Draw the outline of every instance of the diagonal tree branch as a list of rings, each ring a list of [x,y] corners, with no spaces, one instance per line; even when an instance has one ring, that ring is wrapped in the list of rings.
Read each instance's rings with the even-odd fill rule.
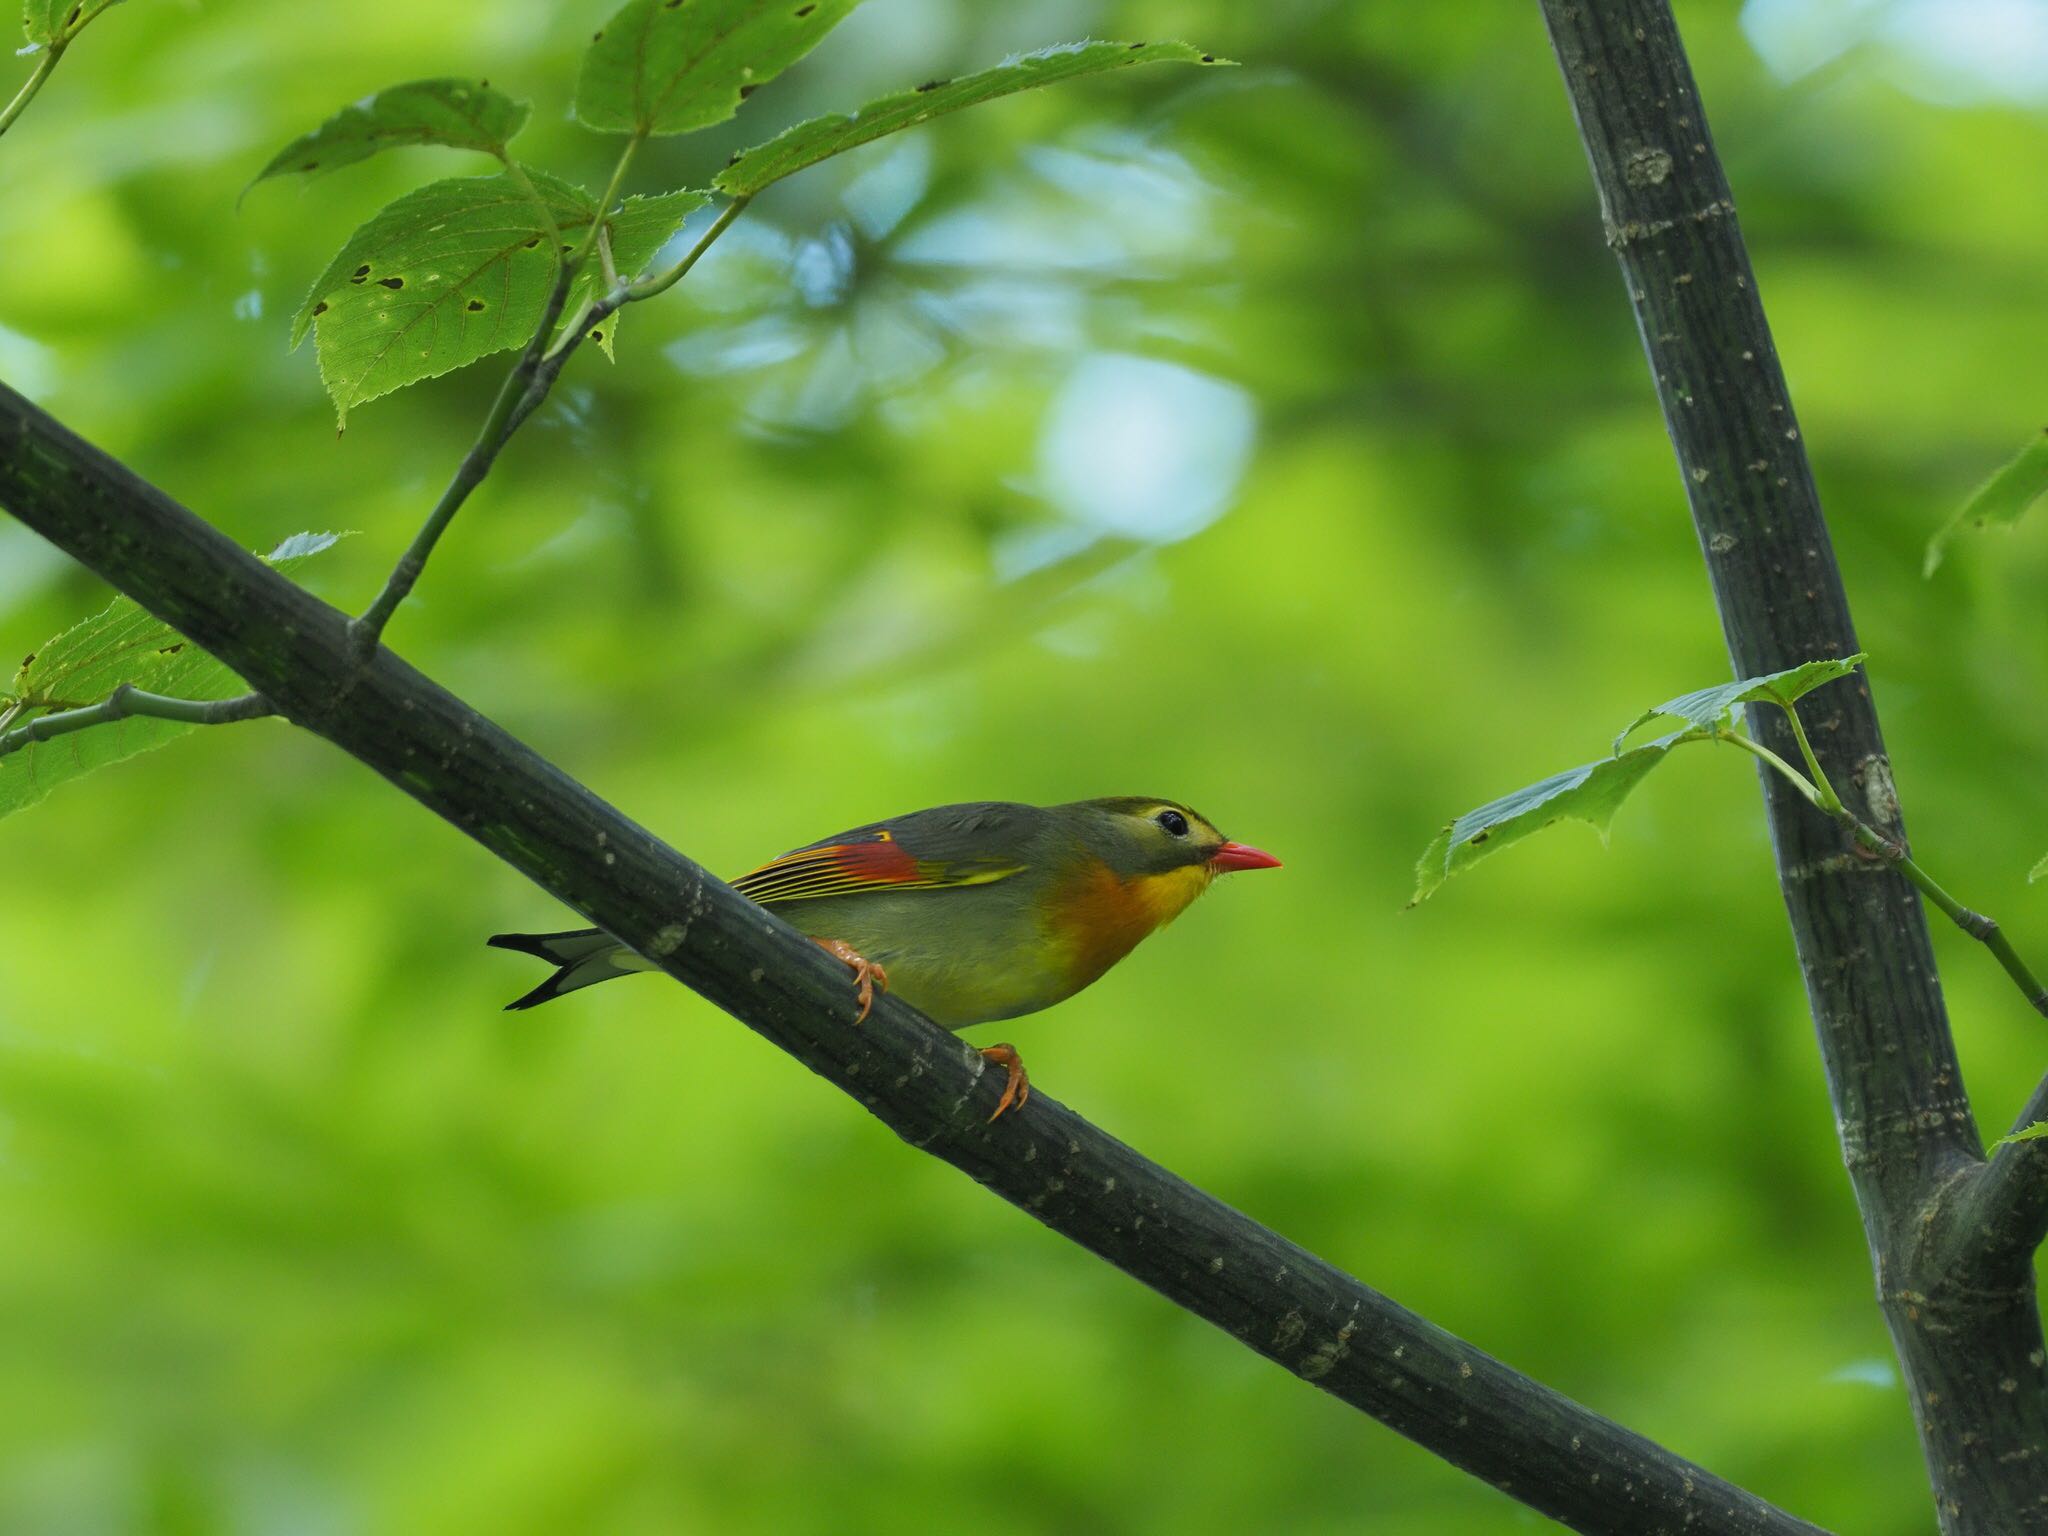
[[[1926,920],[1912,889],[1889,860],[1861,856],[1847,833],[1774,774],[1763,777],[1777,866],[1848,1167],[1876,1270],[1879,1300],[1903,1368],[1945,1532],[1985,1534],[2048,1530],[2048,1370],[2030,1266],[1942,1249],[1926,1239],[1955,1187],[1972,1188],[1985,1167],[1940,993]],[[1539,0],[1593,172],[1608,242],[1621,266],[1684,481],[1737,677],[1860,650],[1802,441],[1737,219],[1667,0]],[[1862,818],[1903,851],[1906,835],[1875,709],[1861,681],[1842,680],[1813,694],[1816,757]],[[1798,747],[1779,712],[1751,707],[1752,733],[1783,757]]]
[[[765,910],[747,901],[383,648],[364,661],[350,644],[347,616],[311,597],[148,484],[0,385],[0,505],[238,671],[286,717],[340,746],[530,878],[857,1099],[894,1131],[1287,1369],[1518,1499],[1581,1532],[1633,1536],[1682,1530],[1709,1536],[1818,1536],[1812,1527],[1507,1367],[1142,1157],[1041,1091],[1025,1111],[985,1124],[1000,1087],[972,1049],[886,994],[858,1028],[844,968]]]

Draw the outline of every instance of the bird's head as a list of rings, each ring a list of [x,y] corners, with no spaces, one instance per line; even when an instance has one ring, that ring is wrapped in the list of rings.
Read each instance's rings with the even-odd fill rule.
[[[1118,797],[1078,803],[1060,810],[1073,812],[1084,825],[1086,841],[1115,874],[1124,880],[1198,870],[1203,877],[1238,870],[1279,867],[1281,861],[1256,848],[1229,840],[1208,820],[1182,803],[1156,797]]]

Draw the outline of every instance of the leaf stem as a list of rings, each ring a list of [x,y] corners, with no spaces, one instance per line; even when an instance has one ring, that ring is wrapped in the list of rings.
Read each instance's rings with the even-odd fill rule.
[[[709,248],[737,218],[751,200],[751,195],[742,195],[730,202],[694,247],[670,269],[656,276],[642,279],[630,285],[627,291],[628,301],[637,302],[651,298],[665,291],[686,275]]]
[[[51,43],[43,48],[29,77],[11,101],[0,112],[0,134],[4,134],[36,95],[55,68],[64,51],[65,43]]]
[[[1847,815],[1846,809],[1821,766],[1794,703],[1781,698],[1773,699],[1785,713],[1814,788],[1818,790],[1820,796],[1815,803],[1823,810],[1838,817]]]
[[[1817,808],[1826,809],[1820,791],[1815,784],[1778,754],[1745,734],[1729,729],[1716,727],[1712,740],[1733,745],[1760,759],[1779,774]]]
[[[122,683],[102,702],[44,715],[0,735],[0,757],[53,738],[138,715],[194,725],[220,724],[265,717],[276,712],[264,695],[253,692],[218,701],[190,700],[155,694]]]

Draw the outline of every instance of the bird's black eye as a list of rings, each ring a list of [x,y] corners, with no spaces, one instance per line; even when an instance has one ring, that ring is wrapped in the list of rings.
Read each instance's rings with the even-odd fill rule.
[[[1187,835],[1189,827],[1186,817],[1178,811],[1169,809],[1160,811],[1155,817],[1156,822],[1170,834],[1177,837],[1183,837]]]

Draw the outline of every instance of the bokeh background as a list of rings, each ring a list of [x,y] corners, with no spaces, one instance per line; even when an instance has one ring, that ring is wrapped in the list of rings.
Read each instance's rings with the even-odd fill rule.
[[[1699,557],[1538,13],[1522,0],[1427,7],[1331,0],[874,0],[730,125],[642,153],[635,190],[691,185],[786,122],[1051,40],[1183,36],[1245,62],[1238,71],[1138,71],[965,113],[774,189],[668,300],[629,313],[616,367],[584,355],[463,516],[390,636],[401,651],[698,859],[728,873],[837,827],[946,799],[1164,793],[1286,858],[1285,872],[1230,881],[1088,994],[1011,1030],[1042,1084],[1135,1145],[1515,1365],[1829,1527],[1884,1536],[1932,1527],[1907,1408],[1877,1312],[1745,760],[1702,749],[1673,760],[1601,840],[1581,826],[1546,834],[1404,913],[1413,857],[1450,814],[1598,752],[1644,704],[1728,675]],[[647,977],[508,1018],[535,971],[480,940],[568,914],[321,742],[269,722],[204,733],[76,783],[0,825],[0,1531],[185,1533],[1526,1531],[1536,1518],[1241,1349],[921,1155],[689,992]],[[1925,536],[2048,412],[2048,7],[2026,0],[1701,0],[1679,7],[1823,487],[1923,861],[2048,955],[2048,892],[2023,874],[2048,847],[2048,522],[1964,540],[1931,582],[1918,571]],[[565,116],[580,48],[609,5],[137,0],[95,23],[0,149],[0,374],[254,548],[306,527],[360,530],[303,575],[333,601],[363,603],[465,446],[500,372],[489,364],[361,409],[338,438],[308,350],[286,352],[286,317],[335,245],[386,199],[477,161],[421,150],[234,199],[274,148],[354,96],[406,78],[471,71],[536,102],[525,157],[596,183],[610,152]],[[1936,940],[1979,1115],[2001,1130],[2048,1059],[2036,1020],[1984,956],[1946,927]],[[101,587],[0,520],[0,641],[23,653],[106,600]]]

